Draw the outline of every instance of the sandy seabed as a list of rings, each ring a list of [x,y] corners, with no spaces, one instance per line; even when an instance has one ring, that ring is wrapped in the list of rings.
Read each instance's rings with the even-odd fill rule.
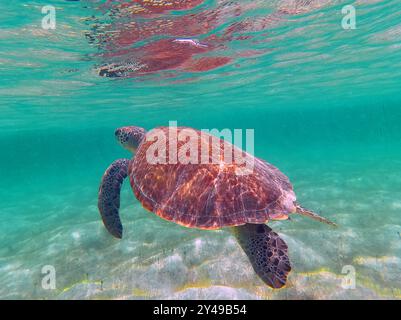
[[[10,217],[14,211],[15,222],[24,230],[24,235],[8,239],[7,245],[0,249],[0,298],[7,299],[193,299],[401,299],[401,239],[397,216],[401,206],[393,191],[380,191],[380,197],[373,197],[377,190],[372,189],[372,184],[383,190],[390,190],[378,184],[382,173],[379,171],[367,178],[354,178],[361,175],[354,174],[347,180],[335,173],[328,173],[320,177],[319,188],[303,183],[298,183],[298,198],[307,199],[307,206],[316,207],[339,224],[338,229],[297,216],[288,221],[273,222],[269,225],[284,238],[288,245],[293,269],[286,287],[279,290],[271,290],[256,276],[246,256],[241,249],[229,229],[206,231],[185,228],[164,220],[144,210],[132,196],[128,183],[124,185],[121,215],[124,227],[123,240],[116,240],[105,231],[98,214],[94,196],[96,191],[88,187],[58,196],[50,195],[38,200],[51,208],[45,219],[39,220],[33,215],[18,218],[19,206],[10,206],[4,209]],[[56,290],[44,290],[41,285],[43,276],[41,270],[44,265],[53,265],[56,271]],[[344,288],[347,269],[350,265],[355,271],[355,289]],[[28,203],[30,210],[40,211],[38,204]],[[390,185],[397,183],[397,175],[385,181]],[[385,218],[375,211],[379,206],[386,214]],[[337,187],[340,180],[342,187]],[[85,206],[81,204],[92,202]]]

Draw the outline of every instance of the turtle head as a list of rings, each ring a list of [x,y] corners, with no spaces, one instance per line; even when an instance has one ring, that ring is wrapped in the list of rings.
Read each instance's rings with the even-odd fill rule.
[[[144,128],[133,126],[127,126],[125,127],[121,127],[115,130],[115,136],[119,143],[126,149],[132,152],[135,152],[137,148],[145,136],[146,132]]]

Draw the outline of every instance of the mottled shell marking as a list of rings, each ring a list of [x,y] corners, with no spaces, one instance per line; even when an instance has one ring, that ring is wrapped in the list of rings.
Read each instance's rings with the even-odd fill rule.
[[[209,164],[182,164],[179,159],[177,164],[153,164],[147,161],[146,154],[148,149],[154,142],[146,139],[140,144],[128,170],[131,185],[135,195],[145,208],[163,218],[185,226],[204,229],[217,229],[222,227],[242,225],[246,223],[265,223],[271,219],[286,219],[289,213],[295,212],[294,202],[296,198],[288,178],[275,167],[238,149],[229,143],[202,132],[189,128],[177,127],[178,134],[184,130],[193,130],[199,137],[197,145],[198,155],[208,142],[209,150]],[[220,161],[212,163],[212,147],[222,149],[231,147],[242,153],[243,156],[255,161],[252,172],[246,175],[237,175],[235,170],[246,165],[226,161],[224,153],[220,153]],[[168,139],[164,150],[168,160],[169,154],[169,144],[172,142]],[[165,127],[155,128],[164,131],[167,138],[169,128]],[[179,141],[177,145],[179,150],[187,141]]]

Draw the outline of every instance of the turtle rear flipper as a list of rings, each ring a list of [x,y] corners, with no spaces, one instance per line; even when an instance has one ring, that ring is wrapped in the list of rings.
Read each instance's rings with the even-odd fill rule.
[[[122,232],[123,230],[119,215],[120,199],[120,192],[123,181],[127,176],[128,172],[129,159],[118,159],[109,166],[105,172],[102,178],[99,190],[98,201],[98,207],[104,224],[107,230],[116,238],[122,238]]]
[[[282,238],[265,224],[246,224],[235,228],[235,232],[238,240],[242,248],[248,256],[255,271],[260,278],[269,286],[273,288],[282,288],[286,283],[288,274],[291,270],[291,267],[288,255],[288,247]]]

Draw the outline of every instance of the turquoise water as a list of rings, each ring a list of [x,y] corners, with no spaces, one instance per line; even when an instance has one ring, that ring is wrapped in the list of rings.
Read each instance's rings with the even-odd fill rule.
[[[146,16],[127,16],[113,1],[109,8],[100,1],[50,1],[56,7],[57,26],[55,30],[41,29],[42,8],[48,1],[14,1],[0,3],[0,104],[0,201],[0,299],[80,299],[207,298],[292,299],[401,299],[401,94],[401,39],[401,3],[395,0],[347,1],[205,1],[194,7]],[[266,286],[255,274],[247,258],[229,230],[205,231],[185,228],[163,220],[145,211],[133,196],[128,183],[123,185],[121,211],[125,232],[123,240],[115,240],[104,229],[97,210],[98,184],[105,169],[115,159],[130,155],[115,142],[114,129],[124,125],[138,125],[148,129],[167,124],[170,120],[199,129],[255,129],[255,154],[279,167],[291,180],[300,202],[333,220],[340,226],[336,229],[301,217],[268,224],[287,241],[293,268],[286,288],[274,291]],[[227,63],[204,71],[185,68],[195,57],[166,69],[114,78],[99,76],[99,67],[124,61],[117,51],[133,47],[141,57],[146,57],[146,46],[162,39],[195,38],[207,44],[214,35],[217,49],[200,55],[228,57]],[[120,34],[132,22],[156,24],[161,17],[175,20],[174,32],[163,23],[149,36],[144,30],[134,43],[118,43]],[[343,30],[341,8],[352,3],[357,11],[356,30]],[[56,288],[48,291],[42,287],[42,266],[53,265],[56,271]],[[344,265],[355,269],[355,290],[342,287]],[[193,14],[202,14],[193,24],[183,20]],[[207,21],[209,30],[191,30],[192,26],[203,25]],[[239,27],[229,37],[225,32],[234,24]]]

